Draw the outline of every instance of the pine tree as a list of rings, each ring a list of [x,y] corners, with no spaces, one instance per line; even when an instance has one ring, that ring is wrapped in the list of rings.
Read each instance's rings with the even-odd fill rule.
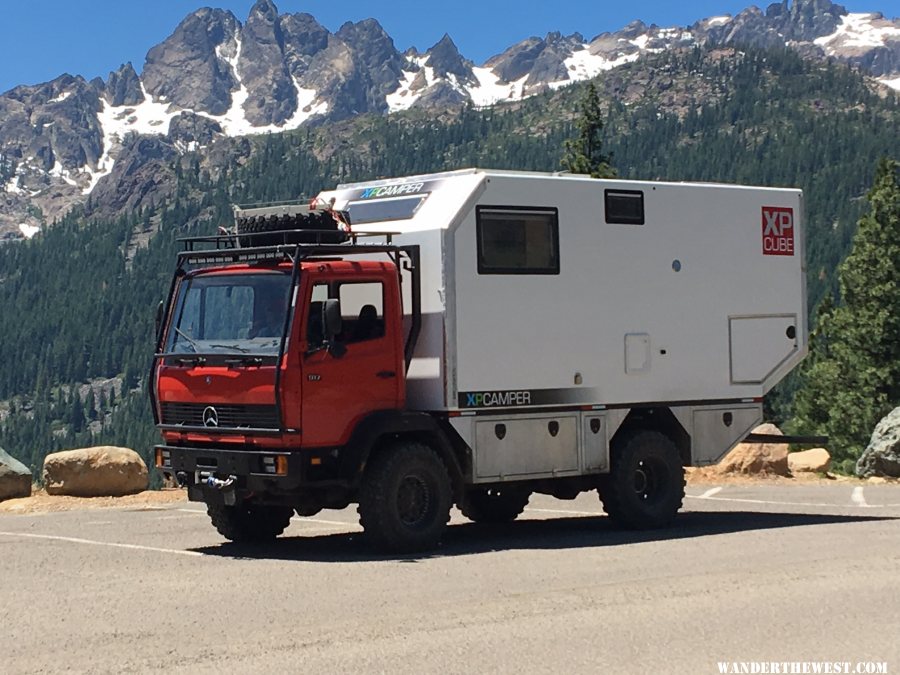
[[[562,166],[571,173],[589,175],[594,178],[611,178],[616,176],[617,172],[611,165],[611,157],[603,153],[602,144],[602,137],[604,125],[603,114],[598,93],[595,84],[591,81],[585,89],[584,96],[580,103],[580,114],[576,125],[579,132],[578,138],[565,141],[565,152],[561,162]]]
[[[873,187],[868,194],[869,211],[859,221],[850,252],[838,270],[841,304],[820,308],[817,329],[813,336],[811,358],[805,374],[805,385],[797,395],[795,425],[803,431],[828,434],[835,458],[845,461],[845,468],[860,455],[879,419],[900,403],[900,162],[883,158],[878,165]]]

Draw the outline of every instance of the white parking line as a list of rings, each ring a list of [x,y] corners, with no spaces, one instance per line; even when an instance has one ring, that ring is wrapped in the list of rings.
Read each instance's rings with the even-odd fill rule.
[[[701,495],[695,498],[707,499],[717,494],[724,489],[721,487],[715,487],[708,490]]]
[[[527,507],[525,510],[528,512],[547,513],[592,516],[598,516],[603,515],[601,511],[594,512],[560,509],[551,509]]]
[[[78,538],[28,533],[10,532],[0,531],[0,535],[4,536],[29,538],[56,541],[61,541],[71,543],[137,550],[165,553],[195,557],[202,556],[205,554],[199,552],[164,548],[152,547],[139,545],[100,541]]]
[[[322,524],[330,526],[351,527],[357,527],[359,523],[327,520],[316,518],[301,517],[292,519],[291,523],[298,523],[306,525],[309,524]]]
[[[846,506],[839,504],[779,501],[741,498],[709,497],[686,495],[685,498],[700,499],[715,501],[760,504],[794,506],[809,506],[839,508],[847,508]],[[900,504],[866,504],[866,508],[899,508]]]

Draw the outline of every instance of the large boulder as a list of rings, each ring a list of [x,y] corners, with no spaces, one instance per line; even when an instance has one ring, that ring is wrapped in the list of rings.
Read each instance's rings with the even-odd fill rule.
[[[32,477],[31,472],[27,467],[0,448],[0,501],[17,498],[30,497],[32,488]]]
[[[788,462],[788,445],[778,443],[750,443],[746,442],[739,444],[727,454],[715,468],[715,472],[723,474],[759,474],[785,476],[790,476]],[[784,435],[774,424],[763,424],[752,431],[757,434]]]
[[[894,477],[900,477],[900,407],[897,407],[880,421],[874,431],[869,444],[859,459],[856,466],[856,474],[861,477],[881,476]]]
[[[831,457],[829,452],[823,448],[815,448],[809,450],[790,453],[788,456],[788,463],[791,473],[801,473],[805,472],[824,473],[830,470],[831,466]]]
[[[84,497],[109,496],[120,496],[137,493],[147,489],[148,485],[148,468],[139,455],[131,449],[112,446],[100,446],[59,452],[47,456],[44,463],[43,476],[46,492],[51,495],[64,495]]]

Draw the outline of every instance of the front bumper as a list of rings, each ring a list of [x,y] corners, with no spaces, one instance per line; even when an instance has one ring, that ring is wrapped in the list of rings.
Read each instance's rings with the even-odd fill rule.
[[[164,476],[188,488],[188,496],[191,501],[208,501],[209,490],[204,483],[210,477],[221,479],[234,478],[234,489],[239,493],[249,493],[279,495],[295,495],[307,488],[319,488],[344,484],[333,472],[331,462],[323,461],[323,456],[330,458],[329,454],[313,451],[253,450],[181,446],[159,445],[154,448],[157,468]]]

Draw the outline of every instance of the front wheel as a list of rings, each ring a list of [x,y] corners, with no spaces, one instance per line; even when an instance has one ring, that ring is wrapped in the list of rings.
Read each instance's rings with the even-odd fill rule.
[[[286,507],[258,505],[246,502],[232,506],[213,504],[207,504],[207,511],[212,523],[223,537],[237,543],[260,542],[272,541],[286,529],[293,514],[293,509]]]
[[[437,544],[446,528],[452,500],[452,491],[450,477],[442,459],[429,447],[421,443],[411,442],[396,445],[377,455],[369,464],[360,490],[358,513],[366,536],[376,548],[391,552],[410,552],[430,549]]]
[[[659,432],[643,431],[630,437],[620,451],[614,455],[611,473],[603,479],[599,487],[600,495],[605,511],[617,525],[634,529],[654,529],[664,527],[670,524],[681,507],[684,496],[684,470],[677,448],[669,438]]]

